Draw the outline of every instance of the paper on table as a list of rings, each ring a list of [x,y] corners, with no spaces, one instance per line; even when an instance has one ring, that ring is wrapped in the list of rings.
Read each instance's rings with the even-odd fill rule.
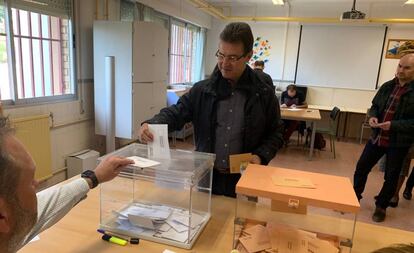
[[[192,213],[192,216],[190,220],[189,215],[185,215],[173,213],[171,219],[179,223],[188,227],[190,226],[189,222],[190,223],[191,222],[191,227],[194,228],[199,225],[203,223],[205,219],[206,218],[202,216],[195,213]]]
[[[188,226],[186,226],[170,218],[166,220],[166,223],[170,226],[176,231],[180,233],[188,230]]]
[[[136,226],[145,228],[150,229],[155,229],[152,219],[151,219],[147,217],[135,215],[130,214],[129,213],[128,218],[130,222],[130,223]]]
[[[161,253],[176,253],[176,252],[166,249]]]
[[[34,237],[29,243],[30,243],[40,240],[40,237],[38,235]]]
[[[327,241],[322,240],[318,239],[308,240],[308,248],[309,252],[322,253],[338,253],[339,251],[339,249]]]
[[[183,243],[188,241],[188,239],[190,239],[190,242],[196,233],[198,231],[196,230],[190,230],[190,238],[188,238],[189,232],[188,234],[188,230],[180,233],[174,230],[175,229],[170,229],[169,231],[157,233],[153,236],[169,239]]]
[[[135,205],[130,206],[126,209],[120,212],[119,213],[125,216],[132,215],[140,216],[149,218],[153,220],[165,220],[170,216],[171,212],[170,210],[156,206],[152,206],[148,205],[148,206],[137,204],[133,204]]]
[[[281,186],[291,187],[304,188],[315,189],[316,187],[311,181],[310,179],[304,178],[285,177],[283,176],[272,176],[272,180],[274,185]]]
[[[136,156],[131,156],[126,158],[133,160],[134,162],[135,163],[130,166],[133,166],[141,168],[145,168],[159,165],[160,163],[156,161],[151,160],[144,158]]]
[[[153,142],[148,143],[148,157],[151,158],[157,158],[170,159],[170,151],[168,137],[168,125],[164,124],[149,124],[148,127],[150,131],[153,135],[154,137]]]
[[[298,108],[289,108],[286,110],[293,111],[299,111],[304,109]]]
[[[135,233],[136,234],[140,234],[144,232],[145,231],[149,231],[139,227],[135,226],[132,224],[131,224],[129,220],[122,219],[118,219],[117,221],[117,225],[118,223],[117,229],[126,231]]]

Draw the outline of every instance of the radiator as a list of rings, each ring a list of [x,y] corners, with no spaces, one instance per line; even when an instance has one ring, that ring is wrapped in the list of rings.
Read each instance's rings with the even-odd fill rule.
[[[11,121],[13,126],[15,130],[15,136],[24,144],[26,148],[33,158],[36,164],[35,178],[40,181],[44,180],[52,176],[52,172],[51,143],[49,121],[49,115],[38,115],[29,117],[12,119]]]

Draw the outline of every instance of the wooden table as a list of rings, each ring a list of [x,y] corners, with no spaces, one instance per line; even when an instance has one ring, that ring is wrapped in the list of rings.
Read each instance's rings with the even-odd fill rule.
[[[319,110],[317,109],[297,109],[281,108],[281,118],[284,119],[291,120],[306,121],[311,123],[312,132],[311,137],[310,149],[309,154],[309,160],[312,160],[313,151],[314,149],[314,145],[316,126],[316,122],[321,120],[321,116]]]
[[[120,246],[101,240],[101,234],[96,232],[99,222],[99,187],[89,192],[88,197],[71,210],[71,212],[51,228],[40,234],[40,240],[31,243],[25,246],[19,253],[59,252],[60,253],[78,253],[101,252],[106,253],[110,252],[123,253],[161,253],[166,249],[179,253],[229,253],[232,247],[235,211],[236,202],[235,199],[219,196],[212,196],[212,216],[209,222],[191,250],[186,250],[142,240],[139,245],[132,245]],[[393,243],[410,243],[414,237],[414,233],[406,231],[375,225],[357,222],[356,231],[354,241],[353,253],[365,253],[370,252],[377,248],[384,247]]]

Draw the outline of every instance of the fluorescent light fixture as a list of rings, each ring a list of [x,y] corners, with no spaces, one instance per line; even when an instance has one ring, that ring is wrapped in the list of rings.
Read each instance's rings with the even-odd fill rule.
[[[408,0],[403,4],[414,4],[414,0]]]
[[[284,5],[284,0],[272,0],[273,4],[276,5]],[[412,0],[408,0],[410,1]]]

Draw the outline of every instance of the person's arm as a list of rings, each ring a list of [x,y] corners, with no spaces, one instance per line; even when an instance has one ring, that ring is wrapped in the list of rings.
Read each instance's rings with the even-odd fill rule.
[[[56,223],[62,218],[78,203],[85,198],[90,188],[87,181],[83,178],[79,178],[62,186],[55,186],[42,191],[37,194],[38,208],[38,217],[35,225],[27,236],[23,245],[27,243],[40,233]]]
[[[269,119],[269,122],[266,127],[266,131],[267,135],[263,138],[260,145],[257,149],[252,152],[255,155],[259,156],[261,161],[260,161],[262,165],[266,165],[273,159],[277,152],[283,145],[284,141],[283,140],[283,125],[280,114],[280,109],[279,104],[275,96],[272,96],[269,105],[265,108],[267,108],[267,119]]]
[[[380,116],[379,107],[379,103],[381,99],[384,99],[382,95],[383,90],[384,86],[383,84],[374,97],[372,101],[372,103],[371,107],[368,112],[369,118],[377,118],[377,120]]]
[[[180,97],[176,104],[169,107],[163,108],[160,112],[152,118],[143,122],[139,130],[138,137],[141,142],[146,143],[152,141],[153,137],[151,133],[148,128],[148,124],[168,124],[168,131],[171,132],[182,129],[184,125],[192,120],[193,110],[193,100],[194,94],[198,88],[196,84],[189,92]]]
[[[38,206],[38,218],[36,223],[25,239],[25,240],[22,246],[26,244],[41,232],[52,226],[65,216],[68,212],[82,200],[85,199],[87,194],[92,186],[92,181],[87,178],[78,178],[62,186],[54,186],[42,191],[37,194]],[[95,174],[100,184],[111,180],[116,177],[123,168],[127,165],[133,163],[131,160],[113,156],[106,159],[99,164],[95,170]]]
[[[371,107],[368,112],[368,116],[369,118],[368,122],[371,127],[373,128],[377,128],[379,123],[378,119],[380,116],[379,108],[379,104],[381,99],[384,99],[382,93],[384,88],[384,84],[378,91],[374,97],[372,101],[372,103]]]
[[[405,119],[403,120],[392,120],[390,123],[390,131],[395,132],[414,133],[414,119]]]

